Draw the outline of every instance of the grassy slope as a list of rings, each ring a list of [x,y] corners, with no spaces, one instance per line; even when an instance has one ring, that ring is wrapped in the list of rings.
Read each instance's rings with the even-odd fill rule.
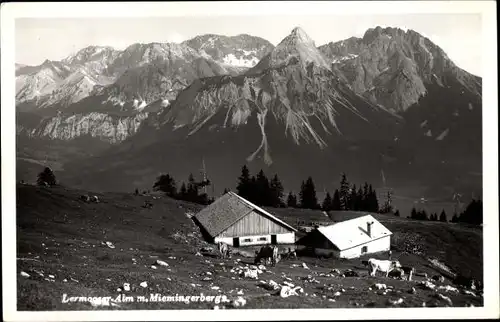
[[[416,295],[405,293],[414,283],[386,279],[382,277],[366,277],[366,270],[361,267],[359,260],[350,261],[326,260],[303,257],[293,261],[282,262],[258,278],[283,282],[283,274],[292,278],[294,284],[303,286],[307,296],[285,298],[269,296],[271,292],[258,287],[255,280],[243,279],[228,271],[238,264],[233,260],[194,256],[197,250],[207,245],[186,213],[199,211],[200,206],[165,198],[153,200],[149,197],[114,193],[98,194],[101,204],[85,203],[77,198],[85,192],[62,187],[44,188],[19,184],[17,191],[17,222],[18,310],[61,310],[94,309],[89,303],[60,303],[63,293],[73,296],[118,296],[117,288],[128,282],[133,287],[131,294],[148,296],[152,293],[167,295],[197,295],[201,292],[207,295],[227,294],[232,299],[241,288],[248,302],[245,308],[350,307],[360,305],[387,306],[387,299],[405,298],[403,306],[421,306],[422,302],[432,300],[433,291],[418,290]],[[481,235],[478,231],[445,225],[439,226],[391,219],[385,223],[398,234],[417,232],[429,240],[429,247],[435,243],[435,253],[445,249],[446,254],[437,254],[436,257],[445,258],[447,264],[461,263],[468,255],[471,272],[481,272],[481,261],[469,260],[480,255]],[[214,303],[134,303],[120,303],[120,309],[151,309],[212,308]],[[321,277],[319,273],[328,273],[333,267],[341,269],[351,268],[360,272],[360,278]],[[375,282],[381,282],[395,287],[401,294],[380,296],[367,288]],[[463,306],[467,303],[482,305],[482,298],[465,295],[445,294],[451,297],[455,306]],[[417,270],[435,273],[421,257],[411,255],[404,260],[415,264]],[[150,268],[158,258],[168,262],[170,267],[157,266],[156,270]],[[347,290],[335,302],[327,301],[341,288]],[[312,274],[320,283],[307,283],[301,279]],[[151,210],[140,207],[147,198],[155,205]],[[212,271],[212,281],[202,281],[202,273]],[[117,247],[113,249],[101,243],[110,241]],[[296,217],[308,211],[291,211]],[[20,270],[29,273],[29,278],[21,277]],[[148,288],[138,286],[143,280],[148,282]],[[312,270],[300,267],[304,261]],[[220,291],[210,289],[214,285],[220,286]],[[460,244],[450,245],[454,237]],[[252,260],[240,257],[242,263]],[[281,208],[279,215],[289,212]],[[46,279],[50,273],[55,279]],[[330,285],[332,290],[322,289]]]

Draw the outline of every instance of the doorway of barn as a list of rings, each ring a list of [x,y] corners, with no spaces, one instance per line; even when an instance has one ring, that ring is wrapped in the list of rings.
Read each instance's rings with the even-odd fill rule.
[[[277,235],[271,235],[271,243],[272,245],[276,245],[277,243]]]
[[[233,245],[234,247],[238,247],[240,246],[239,241],[239,237],[234,237],[233,240]]]
[[[363,246],[361,249],[361,253],[364,254],[368,252],[367,246]]]

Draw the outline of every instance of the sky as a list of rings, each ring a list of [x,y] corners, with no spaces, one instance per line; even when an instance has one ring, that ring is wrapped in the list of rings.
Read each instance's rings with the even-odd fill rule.
[[[315,42],[317,46],[355,36],[362,37],[366,30],[378,26],[397,27],[415,30],[430,39],[444,50],[457,65],[473,74],[481,76],[482,24],[480,14],[448,13],[435,13],[433,14],[347,15],[287,15],[237,16],[159,17],[71,18],[19,18],[15,20],[15,58],[17,63],[32,65],[39,65],[45,60],[60,60],[86,46],[95,45],[111,46],[121,50],[134,43],[165,42],[180,42],[196,36],[209,33],[231,36],[243,33],[261,37],[276,45],[297,26],[301,26]]]

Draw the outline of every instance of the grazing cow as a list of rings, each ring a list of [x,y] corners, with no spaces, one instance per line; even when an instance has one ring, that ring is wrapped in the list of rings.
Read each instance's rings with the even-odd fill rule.
[[[297,259],[297,255],[295,250],[293,250],[290,248],[288,248],[288,251],[282,254],[281,258],[285,259],[289,259],[294,258],[292,259]]]
[[[378,270],[385,273],[386,273],[386,277],[388,277],[389,272],[397,268],[401,268],[401,264],[397,261],[381,260],[371,258],[368,260],[370,275],[374,277],[377,271]]]
[[[388,275],[390,277],[398,279],[403,279],[405,274],[403,270],[401,268],[397,268],[392,270],[391,270]]]
[[[82,195],[81,194],[80,199],[85,202],[89,202],[90,200],[89,196],[87,195]]]
[[[402,271],[403,269],[404,275],[405,273],[408,277],[407,280],[410,281],[412,280],[412,276],[414,271],[414,267],[405,266],[401,266]]]
[[[262,246],[258,252],[256,252],[256,256],[254,262],[256,264],[260,263],[260,260],[263,259],[267,260],[270,259],[271,261],[271,265],[275,266],[276,264],[279,260],[280,259],[278,255],[278,247],[274,246]]]
[[[94,195],[95,196],[91,196],[90,199],[91,202],[99,203],[99,199],[98,197]]]
[[[220,254],[223,259],[228,258],[230,258],[230,252],[228,244],[222,242],[218,242],[218,249]]]

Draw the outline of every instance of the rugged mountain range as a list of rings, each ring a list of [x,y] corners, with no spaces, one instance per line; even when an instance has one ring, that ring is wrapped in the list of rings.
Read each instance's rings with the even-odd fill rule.
[[[135,186],[148,187],[160,172],[167,171],[180,179],[197,170],[204,158],[217,190],[232,186],[242,164],[247,162],[253,170],[262,168],[279,173],[287,189],[298,189],[299,179],[312,175],[319,186],[327,189],[337,182],[340,171],[348,171],[354,181],[371,181],[379,185],[382,170],[393,186],[416,186],[426,191],[446,193],[456,189],[480,189],[481,157],[481,79],[457,67],[435,43],[413,31],[377,27],[366,32],[363,38],[352,38],[318,47],[303,29],[296,28],[275,47],[260,38],[243,35],[232,37],[204,35],[180,44],[136,44],[117,54],[101,73],[115,79],[110,85],[96,84],[88,96],[63,108],[49,108],[39,118],[20,113],[18,118],[30,126],[18,123],[18,133],[34,137],[45,137],[57,141],[89,136],[116,144],[97,156],[66,163],[63,179],[70,184],[98,190],[129,190]],[[65,68],[52,68],[54,78],[64,79]],[[17,72],[22,71],[28,67],[18,66]]]
[[[242,34],[237,36],[229,37],[211,34],[207,34],[193,38],[184,42],[184,44],[199,51],[207,54],[214,60],[227,66],[238,67],[242,70],[253,67],[260,61],[260,59],[270,52],[274,47],[271,43],[264,39],[246,34]]]

